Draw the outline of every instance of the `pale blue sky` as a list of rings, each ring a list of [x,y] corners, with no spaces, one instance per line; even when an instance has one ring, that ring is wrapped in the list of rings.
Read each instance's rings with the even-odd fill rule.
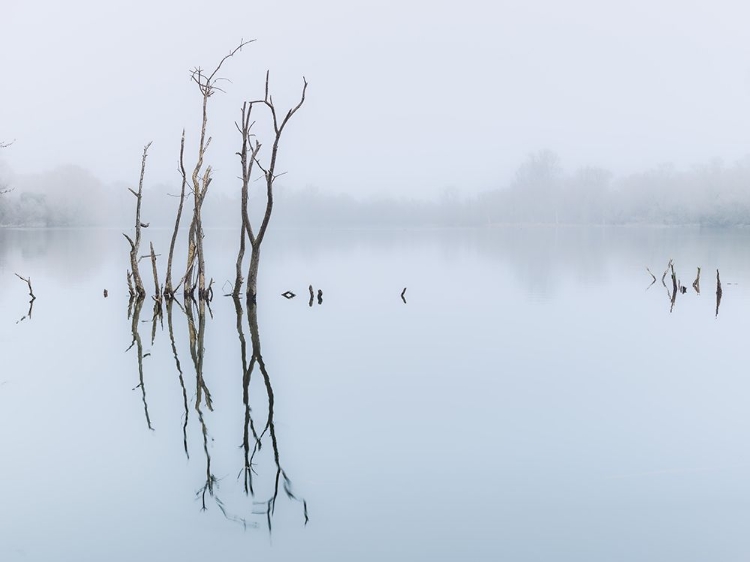
[[[216,168],[215,189],[234,190],[238,173],[236,121],[242,100],[260,95],[265,69],[271,68],[276,102],[281,108],[297,101],[303,74],[309,81],[308,102],[290,125],[280,161],[285,185],[359,194],[428,195],[452,185],[469,193],[506,184],[527,153],[544,147],[556,151],[567,169],[590,163],[624,174],[665,162],[686,166],[718,157],[731,161],[750,152],[750,45],[746,32],[750,6],[740,0],[711,2],[637,1],[627,3],[594,1],[462,2],[235,1],[38,1],[4,0],[0,55],[4,82],[0,94],[0,138],[17,142],[1,156],[15,173],[42,171],[63,163],[80,164],[107,182],[137,180],[141,147],[153,139],[147,182],[175,182],[180,130],[188,128],[188,150],[195,145],[200,99],[187,74],[191,66],[211,67],[242,39],[258,39],[225,67],[227,93],[212,98],[210,130],[215,139],[208,160]]]

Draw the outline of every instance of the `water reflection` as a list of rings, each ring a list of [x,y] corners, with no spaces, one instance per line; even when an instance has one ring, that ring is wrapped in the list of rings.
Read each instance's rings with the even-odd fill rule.
[[[187,430],[189,418],[189,408],[187,392],[182,369],[176,345],[174,333],[173,320],[173,307],[175,303],[184,312],[179,302],[173,299],[168,299],[166,303],[168,328],[170,342],[173,355],[183,396],[184,418],[183,427],[183,444],[185,455],[189,459],[188,441],[187,434]]]
[[[685,296],[688,292],[688,288],[681,283],[676,274],[673,260],[670,259],[664,272],[661,279],[661,283],[666,290],[667,297],[670,305],[670,314],[674,311],[678,293]],[[716,293],[715,318],[718,318],[719,310],[723,293],[719,270],[717,268],[716,273]],[[691,283],[696,295],[700,297],[700,285],[701,267],[697,267],[696,279]],[[646,288],[646,292],[656,283],[656,277],[647,266],[646,269],[651,276],[653,280]],[[669,275],[670,283],[666,282]]]
[[[257,304],[249,300],[247,311],[248,325],[251,337],[252,350],[250,360],[248,364],[246,339],[242,330],[242,307],[239,299],[235,297],[234,302],[237,321],[236,325],[240,344],[243,373],[243,403],[245,409],[243,435],[244,466],[241,472],[243,478],[245,494],[255,497],[253,482],[255,458],[262,450],[264,439],[270,439],[275,468],[273,491],[267,499],[254,502],[257,507],[254,513],[265,515],[269,533],[272,527],[272,520],[281,486],[288,499],[301,503],[305,524],[309,521],[306,500],[297,497],[293,491],[291,481],[282,467],[277,437],[274,424],[274,395],[270,377],[262,356],[257,315]],[[250,401],[250,382],[256,366],[262,376],[267,400],[267,413],[263,429],[258,435],[253,419]],[[322,291],[318,291],[319,304],[322,304]],[[250,436],[252,433],[252,449]]]
[[[209,414],[214,413],[215,404],[204,373],[206,334],[209,322],[213,317],[208,300],[192,301],[182,304],[175,300],[166,300],[167,330],[171,352],[182,392],[182,446],[186,458],[190,460],[189,441],[189,427],[191,418],[196,420],[200,431],[202,457],[205,464],[205,478],[195,493],[203,512],[214,503],[227,519],[245,526],[258,526],[245,515],[261,516],[270,533],[279,495],[300,506],[301,520],[305,525],[308,521],[307,501],[293,491],[292,482],[284,468],[274,418],[275,397],[270,376],[262,354],[258,322],[257,304],[243,303],[235,297],[236,330],[241,364],[242,398],[242,453],[241,468],[237,476],[238,486],[235,495],[247,497],[251,500],[247,508],[231,508],[218,496],[220,479],[216,474],[212,460],[214,440],[209,427]],[[136,351],[139,383],[134,389],[141,388],[146,424],[153,431],[144,381],[144,358],[150,355],[144,352],[139,327],[144,299],[131,299],[128,309],[132,340],[129,348]],[[195,379],[193,404],[188,394],[187,374],[180,353],[180,343],[175,331],[175,315],[183,314],[187,328],[189,357]],[[156,302],[151,322],[152,348],[160,325],[163,333],[163,310],[160,302]],[[238,504],[235,497],[230,505]]]
[[[149,429],[153,430],[149,413],[145,387],[143,363],[144,355],[142,342],[138,328],[140,321],[140,316],[144,300],[130,298],[128,308],[128,318],[131,319],[131,330],[132,340],[130,346],[126,349],[126,353],[135,347],[137,355],[137,360],[139,379],[139,384],[133,390],[140,388],[142,393],[142,397],[146,422]]]
[[[29,304],[29,308],[26,314],[15,323],[17,324],[28,318],[30,320],[32,316],[34,301],[36,300],[31,283],[30,277],[24,277],[15,272],[15,276],[26,283],[28,287],[30,299]]]

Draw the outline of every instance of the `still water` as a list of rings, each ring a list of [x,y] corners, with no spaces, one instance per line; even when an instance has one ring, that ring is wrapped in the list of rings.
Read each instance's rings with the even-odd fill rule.
[[[406,560],[748,560],[750,553],[750,422],[747,337],[750,327],[750,232],[685,229],[526,229],[359,231],[277,231],[269,233],[261,266],[258,308],[250,310],[227,297],[236,237],[234,231],[207,231],[206,243],[216,296],[204,316],[176,305],[154,320],[151,300],[129,311],[125,276],[128,244],[118,231],[0,231],[0,448],[0,559],[5,561]],[[660,280],[669,258],[687,292],[671,302],[671,279]],[[169,232],[147,231],[158,251],[165,253]],[[30,278],[37,298],[30,313],[26,286],[14,273]],[[716,269],[721,271],[722,299],[716,315]],[[324,292],[310,307],[308,285]],[[142,272],[151,293],[150,266],[144,259]],[[701,266],[700,295],[690,286]]]

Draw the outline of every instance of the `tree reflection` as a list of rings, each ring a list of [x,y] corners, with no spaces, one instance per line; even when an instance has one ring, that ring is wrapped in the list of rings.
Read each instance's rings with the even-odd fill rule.
[[[306,501],[293,493],[291,480],[284,468],[274,421],[275,397],[269,373],[261,352],[257,306],[249,301],[244,307],[239,298],[233,298],[242,372],[242,468],[238,476],[236,497],[226,504],[219,496],[221,468],[218,473],[212,455],[216,454],[213,437],[210,430],[211,420],[216,406],[205,375],[205,345],[208,320],[213,318],[207,300],[187,301],[183,306],[176,300],[166,300],[166,321],[172,358],[177,372],[182,394],[182,447],[187,459],[191,458],[189,447],[189,429],[191,418],[196,420],[200,435],[202,456],[205,462],[204,480],[195,493],[203,512],[214,503],[227,519],[247,527],[250,514],[263,517],[270,533],[279,494],[300,505],[305,524],[309,521]],[[135,298],[129,304],[128,315],[131,322],[132,341],[129,350],[133,348],[137,350],[139,379],[143,397],[144,410],[149,429],[153,429],[146,400],[143,361],[145,356],[138,328],[144,300]],[[179,356],[186,351],[180,346],[179,323],[174,317],[183,312],[187,331],[187,345],[195,381],[195,393],[191,400],[187,389],[189,374]],[[163,324],[162,307],[155,307],[151,325],[152,345],[159,325]],[[237,503],[237,498],[252,497],[252,502],[247,508]]]
[[[251,359],[247,362],[247,349],[245,337],[242,331],[242,308],[237,298],[234,298],[237,317],[237,328],[242,357],[243,379],[243,401],[245,409],[243,436],[244,465],[242,471],[245,494],[256,498],[253,483],[253,476],[255,472],[255,457],[261,452],[265,438],[270,439],[275,469],[272,491],[267,499],[254,502],[257,508],[253,513],[265,515],[269,533],[272,528],[272,518],[274,514],[278,497],[282,487],[287,498],[302,503],[305,525],[309,521],[306,500],[296,496],[292,489],[292,483],[282,466],[279,447],[274,422],[274,394],[269,375],[262,355],[257,313],[257,304],[248,299],[247,315],[252,347]],[[267,413],[263,429],[258,434],[252,417],[250,382],[256,366],[262,376],[267,400]],[[253,438],[252,449],[249,442],[251,433]]]
[[[205,314],[205,299],[199,299],[197,304],[198,310],[198,323],[196,328],[192,302],[188,302],[185,310],[188,322],[189,343],[190,353],[196,376],[196,384],[195,407],[201,429],[203,440],[203,447],[206,463],[206,481],[197,494],[201,499],[202,510],[206,510],[206,494],[215,498],[218,505],[224,512],[222,503],[215,495],[215,489],[217,482],[217,478],[212,472],[208,429],[201,404],[205,402],[205,406],[209,411],[213,411],[212,399],[203,374],[204,347],[206,323]]]
[[[189,460],[189,455],[187,434],[187,430],[189,418],[189,409],[187,391],[184,381],[182,369],[175,341],[173,323],[173,317],[172,312],[175,299],[167,299],[166,303],[168,328],[171,347],[177,371],[180,384],[182,390],[184,410],[183,435],[183,444],[185,455]],[[178,302],[178,306],[182,309]]]
[[[144,357],[142,341],[138,329],[138,325],[140,321],[140,316],[143,304],[143,299],[137,299],[131,298],[129,302],[128,311],[128,315],[131,320],[131,327],[132,341],[126,352],[135,347],[137,354],[137,359],[139,378],[139,384],[132,389],[141,388],[145,416],[148,428],[153,430],[149,413],[144,378],[143,361]]]
[[[666,269],[661,279],[661,283],[666,290],[666,294],[670,305],[669,310],[671,314],[674,310],[678,294],[685,295],[688,293],[688,288],[681,283],[676,274],[673,260],[670,259]],[[717,268],[716,273],[716,287],[715,318],[718,318],[723,293],[719,270]],[[697,297],[701,295],[700,284],[701,268],[697,267],[696,279],[691,283]],[[646,268],[653,279],[646,289],[646,292],[655,284],[656,278],[650,269]],[[666,282],[669,275],[671,283]]]
[[[28,286],[30,299],[28,312],[21,318],[15,323],[17,324],[27,319],[31,319],[32,314],[33,310],[34,301],[36,300],[36,296],[34,294],[30,279],[30,277],[24,277],[15,272],[16,277],[25,282]]]

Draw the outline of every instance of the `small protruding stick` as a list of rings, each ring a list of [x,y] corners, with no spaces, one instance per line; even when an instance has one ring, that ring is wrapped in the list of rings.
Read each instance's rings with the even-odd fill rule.
[[[716,291],[716,306],[715,317],[718,317],[718,313],[721,300],[723,293],[720,278],[719,271],[717,268],[716,278],[717,282]]]
[[[677,285],[676,275],[674,271],[674,267],[671,259],[669,266],[671,270],[672,287],[672,291],[670,299],[671,303],[670,309],[670,313],[672,312],[675,305],[677,290],[678,290]],[[669,289],[668,292],[669,294]]]
[[[33,292],[32,286],[30,280],[30,276],[29,278],[25,278],[20,275],[17,273],[15,273],[16,276],[27,284],[29,291],[29,295],[31,298],[32,303],[36,298]]]
[[[664,286],[666,287],[665,279],[667,274],[672,266],[673,265],[673,261],[674,260],[670,259],[664,273],[663,274],[661,280]]]
[[[697,275],[695,280],[692,285],[697,294],[700,294],[700,277],[701,269],[699,266],[697,269]]]
[[[647,266],[646,268],[647,272],[652,276],[654,282],[656,281],[656,277],[655,276],[650,270]]]
[[[153,274],[154,280],[155,292],[154,299],[157,303],[161,301],[161,292],[158,278],[158,274],[156,260],[156,256],[153,245],[153,242],[150,242],[150,254]]]
[[[401,293],[401,295],[400,295],[403,302],[406,303],[405,295],[407,288],[405,287]]]
[[[310,296],[309,303],[309,307],[312,307],[314,302],[314,291],[312,285],[309,285],[309,290]]]

